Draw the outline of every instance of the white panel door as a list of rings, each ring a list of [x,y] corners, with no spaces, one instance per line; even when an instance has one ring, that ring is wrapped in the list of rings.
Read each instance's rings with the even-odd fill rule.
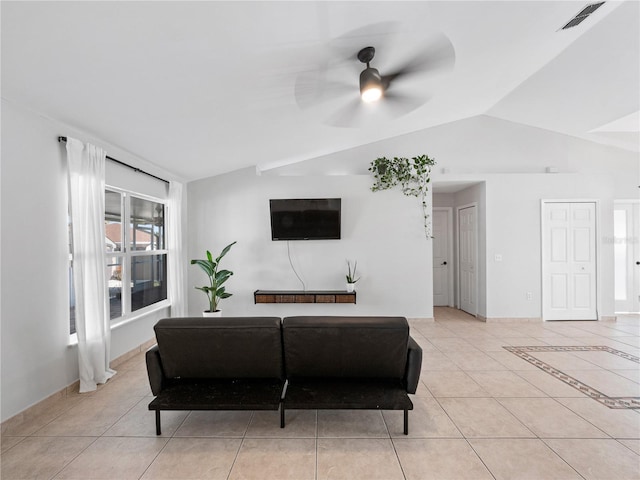
[[[597,320],[596,297],[596,210],[594,202],[544,202],[543,208],[543,320]]]
[[[640,313],[640,241],[640,205],[636,202],[616,202],[614,209],[614,259],[615,311],[621,313]]]
[[[449,251],[449,211],[445,210],[439,210],[433,209],[432,214],[433,252],[433,298],[434,306],[450,306],[450,281],[451,261]]]
[[[477,315],[477,258],[476,207],[474,206],[459,209],[459,227],[458,231],[459,239],[459,264],[460,298],[460,308],[465,311],[473,315]]]

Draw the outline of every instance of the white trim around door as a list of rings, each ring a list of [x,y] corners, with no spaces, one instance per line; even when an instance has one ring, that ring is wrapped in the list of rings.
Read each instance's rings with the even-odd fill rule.
[[[598,217],[598,200],[568,200],[541,200],[541,206],[542,314],[543,320],[598,320],[598,315]]]

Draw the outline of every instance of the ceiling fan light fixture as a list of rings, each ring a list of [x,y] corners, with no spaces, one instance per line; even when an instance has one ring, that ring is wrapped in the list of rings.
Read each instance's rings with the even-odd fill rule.
[[[361,98],[364,102],[369,103],[377,101],[382,97],[383,89],[381,77],[377,69],[369,67],[361,72],[360,77],[360,86]]]

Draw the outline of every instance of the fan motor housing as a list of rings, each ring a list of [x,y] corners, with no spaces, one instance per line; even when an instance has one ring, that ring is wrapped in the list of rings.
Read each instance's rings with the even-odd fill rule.
[[[374,68],[370,67],[362,71],[360,75],[360,88],[361,92],[375,86],[380,87],[382,81],[378,70]]]
[[[360,77],[360,92],[362,100],[367,103],[374,102],[380,99],[383,92],[382,79],[377,69],[369,67],[361,72]]]

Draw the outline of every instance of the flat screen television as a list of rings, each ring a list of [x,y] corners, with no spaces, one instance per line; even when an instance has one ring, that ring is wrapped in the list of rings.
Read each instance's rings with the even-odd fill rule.
[[[333,198],[317,199],[270,199],[270,213],[272,240],[317,240],[340,239],[341,233],[341,198]]]

